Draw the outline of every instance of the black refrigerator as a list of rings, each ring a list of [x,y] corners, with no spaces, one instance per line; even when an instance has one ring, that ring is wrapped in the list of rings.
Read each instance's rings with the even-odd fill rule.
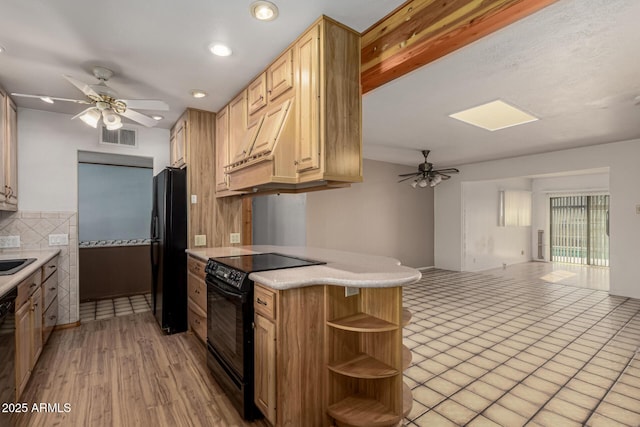
[[[187,210],[186,169],[166,168],[153,178],[153,204],[151,222],[151,243],[150,248],[152,275],[152,307],[154,315],[163,332],[170,334],[187,331],[187,291],[186,274],[187,256],[185,251],[187,246]]]

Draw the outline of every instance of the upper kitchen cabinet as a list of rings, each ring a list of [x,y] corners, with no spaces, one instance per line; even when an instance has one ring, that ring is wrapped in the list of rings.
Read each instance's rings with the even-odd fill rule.
[[[172,128],[170,132],[170,147],[171,151],[170,160],[170,166],[177,168],[183,168],[186,164],[186,160],[185,156],[186,152],[187,120],[187,114],[185,113],[178,120]]]
[[[17,107],[11,98],[0,87],[0,164],[2,167],[0,174],[0,210],[16,211],[18,200],[17,177]]]
[[[228,147],[229,145],[229,106],[227,105],[216,114],[215,145],[215,158],[216,168],[215,172],[216,192],[223,192],[228,190],[228,183],[227,176],[224,171],[225,166],[229,163]]]
[[[244,92],[248,92],[248,108],[239,110],[249,112],[247,126],[239,119],[237,125],[230,121],[230,135],[244,133],[239,145],[229,141],[231,155],[225,171],[228,188],[235,191],[305,191],[310,188],[340,186],[362,181],[361,101],[360,78],[360,37],[358,33],[324,16],[319,19],[284,51]],[[263,102],[263,85],[266,80],[267,101]],[[241,101],[242,93],[229,106]]]

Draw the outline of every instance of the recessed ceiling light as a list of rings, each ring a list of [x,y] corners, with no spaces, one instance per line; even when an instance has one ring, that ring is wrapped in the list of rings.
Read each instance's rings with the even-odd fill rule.
[[[163,119],[164,117],[160,115],[153,115],[152,117],[154,120],[159,121]]]
[[[224,57],[229,56],[232,54],[232,50],[227,46],[223,44],[219,43],[212,43],[209,47],[210,51],[215,55]]]
[[[259,0],[254,2],[250,6],[250,12],[252,16],[259,20],[264,21],[270,21],[276,19],[278,15],[278,9],[276,5],[268,1]]]
[[[530,122],[539,120],[538,118],[516,108],[500,100],[491,102],[450,115],[450,117],[490,131],[494,131]]]
[[[41,96],[40,98],[43,102],[51,104],[55,103],[54,102],[54,100],[47,96]]]
[[[199,90],[192,90],[191,93],[194,98],[202,98],[207,96],[207,93],[203,91]]]

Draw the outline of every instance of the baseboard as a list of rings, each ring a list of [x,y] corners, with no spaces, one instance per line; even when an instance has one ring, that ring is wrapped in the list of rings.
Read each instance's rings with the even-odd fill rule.
[[[61,330],[73,328],[80,326],[81,324],[80,320],[78,320],[78,321],[70,323],[58,325],[57,324],[54,328],[54,330]]]
[[[436,267],[434,266],[429,266],[425,267],[420,267],[416,268],[417,270],[422,271],[433,269]]]

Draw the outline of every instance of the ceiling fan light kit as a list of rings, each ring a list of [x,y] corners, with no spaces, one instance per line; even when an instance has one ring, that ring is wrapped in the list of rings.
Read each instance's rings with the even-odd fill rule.
[[[410,184],[413,189],[418,188],[416,187],[424,188],[428,186],[434,187],[444,180],[450,179],[452,174],[459,173],[458,169],[454,168],[434,169],[433,164],[428,162],[427,158],[430,152],[429,150],[421,150],[424,157],[424,162],[418,165],[418,172],[397,175],[401,178],[398,182],[402,182],[414,178],[414,179]]]
[[[96,128],[101,117],[105,126],[110,130],[115,130],[122,127],[122,116],[148,127],[154,127],[158,120],[131,109],[134,108],[165,111],[169,110],[169,106],[164,101],[140,99],[132,100],[120,99],[117,93],[105,83],[114,75],[112,71],[104,67],[96,66],[92,70],[95,77],[99,80],[98,84],[87,84],[68,75],[62,76],[79,90],[83,92],[87,99],[81,100],[53,97],[44,95],[36,95],[11,93],[15,96],[30,98],[40,98],[43,102],[52,103],[57,100],[61,101],[93,105],[75,116],[71,119],[79,118],[90,127]]]

